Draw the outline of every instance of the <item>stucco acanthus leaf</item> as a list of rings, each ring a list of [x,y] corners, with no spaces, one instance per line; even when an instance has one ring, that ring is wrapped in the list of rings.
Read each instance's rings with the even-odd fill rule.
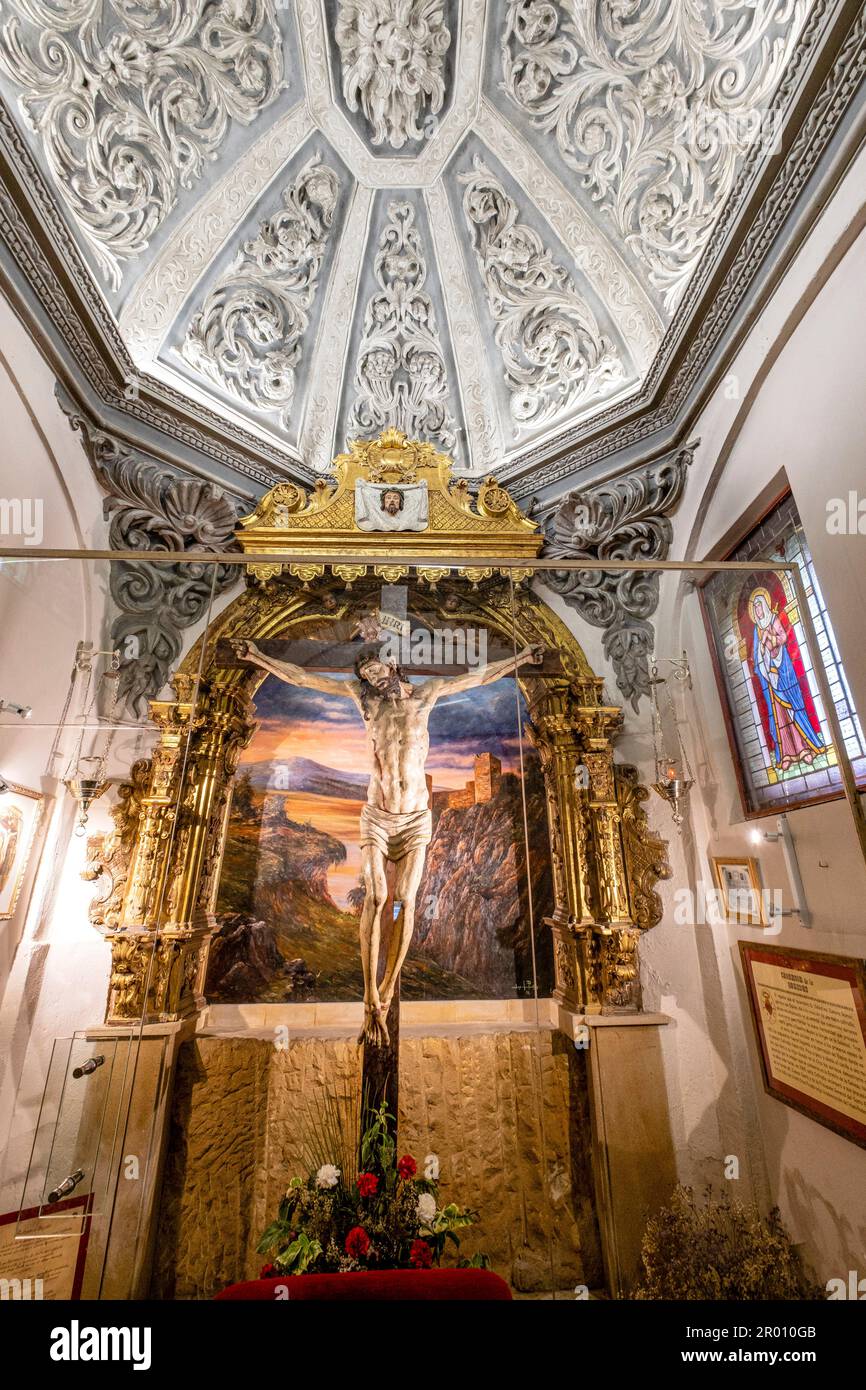
[[[283,85],[283,57],[273,0],[188,0],[159,4],[114,0],[10,0],[13,12],[0,29],[0,68],[22,91],[19,107],[39,139],[52,176],[113,289],[120,285],[124,262],[141,254],[176,203],[181,189],[191,188],[222,146],[234,121],[247,126],[275,97]]]
[[[120,653],[119,708],[128,705],[137,717],[142,714],[147,699],[158,695],[178,661],[183,645],[183,630],[205,618],[212,600],[240,582],[241,567],[223,563],[216,565],[159,562],[159,553],[185,551],[218,553],[238,549],[234,533],[242,505],[208,481],[181,476],[164,469],[150,458],[136,453],[75,409],[58,390],[58,399],[73,428],[81,433],[83,445],[105,496],[102,509],[109,524],[109,547],[120,554],[110,564],[109,593],[119,612],[110,625],[111,643]],[[121,553],[126,550],[154,552],[153,562],[124,560]]]
[[[339,187],[337,174],[316,155],[306,163],[294,184],[283,190],[281,210],[262,223],[257,237],[245,243],[226,272],[207,293],[199,311],[193,316],[181,348],[182,356],[191,366],[255,410],[279,413],[281,423],[288,424],[295,395],[296,375],[334,216]]]
[[[697,442],[635,473],[570,492],[546,521],[544,559],[649,561],[667,559],[673,532],[669,517],[681,498]],[[640,697],[650,693],[649,657],[655,644],[651,619],[659,603],[659,573],[642,570],[610,571],[586,570],[544,571],[541,581],[557,593],[589,623],[604,630],[603,644],[605,655],[612,663],[619,689],[637,711]]]
[[[366,306],[355,380],[357,395],[349,426],[355,437],[372,437],[391,424],[411,437],[432,441],[452,457],[457,457],[457,427],[449,405],[449,384],[433,304],[425,289],[427,266],[412,204],[394,201],[387,206],[388,220],[380,236],[374,269],[378,288]]]
[[[565,163],[580,175],[582,187],[609,218],[672,314],[712,233],[720,211],[733,188],[743,155],[756,139],[771,145],[774,135],[769,109],[771,97],[795,46],[809,7],[806,0],[711,0],[699,7],[682,0],[648,0],[638,5],[622,0],[596,5],[570,0],[510,0],[501,39],[503,86],[540,134],[551,134]]]
[[[495,323],[494,336],[503,361],[515,430],[548,420],[587,395],[602,394],[624,377],[623,363],[613,344],[603,335],[588,304],[577,291],[566,269],[557,263],[534,229],[519,220],[519,207],[479,156],[474,156],[473,170],[458,176],[464,186],[463,211],[475,251],[490,312]]]
[[[445,95],[443,62],[452,37],[444,19],[443,0],[340,0],[334,34],[341,57],[343,95],[350,112],[361,110],[370,128],[370,139],[375,146],[387,143],[394,149],[401,149],[409,140],[422,141],[435,131],[437,123],[429,120],[441,110]]]

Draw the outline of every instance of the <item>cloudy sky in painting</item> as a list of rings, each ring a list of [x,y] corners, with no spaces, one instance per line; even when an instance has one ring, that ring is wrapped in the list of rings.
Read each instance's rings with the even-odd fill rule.
[[[339,697],[296,688],[269,676],[258,691],[255,702],[260,726],[244,756],[244,762],[304,757],[343,772],[362,773],[368,771],[362,719],[352,703]],[[491,752],[502,760],[504,770],[519,770],[518,719],[525,721],[525,707],[512,678],[504,678],[492,685],[446,698],[435,706],[430,719],[430,751],[427,766],[436,787],[461,787],[473,774],[473,760],[476,753]]]

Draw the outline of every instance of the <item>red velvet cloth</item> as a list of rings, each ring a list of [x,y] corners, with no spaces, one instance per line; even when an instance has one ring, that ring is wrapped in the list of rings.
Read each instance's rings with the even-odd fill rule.
[[[387,1270],[383,1271],[313,1274],[254,1280],[233,1284],[215,1296],[217,1300],[266,1301],[378,1301],[419,1300],[500,1301],[512,1299],[509,1287],[502,1278],[489,1270],[435,1268],[427,1270]],[[278,1298],[275,1285],[287,1286],[290,1299]]]

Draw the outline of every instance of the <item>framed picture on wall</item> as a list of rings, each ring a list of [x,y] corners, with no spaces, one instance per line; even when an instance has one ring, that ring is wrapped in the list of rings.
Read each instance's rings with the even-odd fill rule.
[[[807,951],[774,944],[742,941],[738,944],[766,1093],[861,1146],[866,1148],[866,973],[861,959]]]
[[[18,905],[22,886],[44,809],[45,799],[42,794],[10,782],[7,791],[0,795],[0,921],[12,918]]]
[[[858,784],[866,787],[866,742],[850,691],[825,603],[820,590],[793,497],[788,493],[727,557],[731,560],[756,560],[753,571],[719,571],[710,575],[699,593],[731,749],[746,817],[765,815],[843,795],[838,761],[815,673],[815,662],[823,662],[847,750]],[[798,564],[817,635],[817,651],[811,650],[793,586],[787,574],[771,567],[775,564]]]
[[[711,861],[716,884],[720,897],[721,913],[725,921],[742,925],[766,926],[757,862],[754,858],[738,858],[712,857]]]

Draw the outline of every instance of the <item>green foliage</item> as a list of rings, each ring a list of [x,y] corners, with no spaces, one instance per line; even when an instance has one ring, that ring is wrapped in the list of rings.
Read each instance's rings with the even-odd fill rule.
[[[459,1208],[456,1204],[450,1203],[437,1212],[431,1223],[424,1229],[424,1236],[434,1252],[435,1263],[440,1264],[446,1244],[450,1242],[455,1248],[459,1248],[460,1238],[455,1232],[478,1221],[478,1214],[471,1210]]]
[[[280,1270],[287,1273],[298,1274],[306,1272],[318,1259],[322,1253],[322,1246],[318,1240],[309,1238],[306,1233],[301,1232],[295,1238],[276,1258],[275,1263]]]
[[[669,1204],[648,1222],[642,1245],[643,1280],[631,1296],[641,1300],[729,1300],[750,1301],[818,1299],[826,1295],[808,1279],[776,1208],[764,1219],[754,1204],[745,1205],[725,1194],[718,1198],[708,1187],[703,1205],[699,1205],[691,1188],[681,1186],[676,1189]]]
[[[478,1252],[469,1259],[462,1257],[457,1260],[457,1268],[469,1268],[486,1269],[490,1268],[490,1261],[489,1256],[482,1252]]]
[[[387,1103],[383,1100],[379,1108],[373,1112],[361,1141],[361,1171],[376,1173],[386,1178],[395,1164],[396,1151],[393,1138],[394,1118],[388,1110]]]
[[[384,1103],[371,1112],[360,1146],[360,1173],[373,1176],[372,1190],[362,1197],[358,1184],[359,1170],[352,1144],[358,1128],[350,1134],[352,1107],[328,1103],[309,1126],[310,1176],[292,1178],[279,1207],[277,1217],[262,1234],[256,1249],[269,1258],[272,1274],[403,1268],[441,1262],[447,1244],[459,1247],[458,1231],[477,1222],[478,1215],[453,1203],[439,1205],[438,1182],[419,1177],[400,1178],[391,1117]],[[488,1267],[486,1256],[460,1260],[461,1267]],[[359,1228],[365,1239],[346,1242],[348,1235]],[[421,1197],[425,1220],[418,1212]]]

